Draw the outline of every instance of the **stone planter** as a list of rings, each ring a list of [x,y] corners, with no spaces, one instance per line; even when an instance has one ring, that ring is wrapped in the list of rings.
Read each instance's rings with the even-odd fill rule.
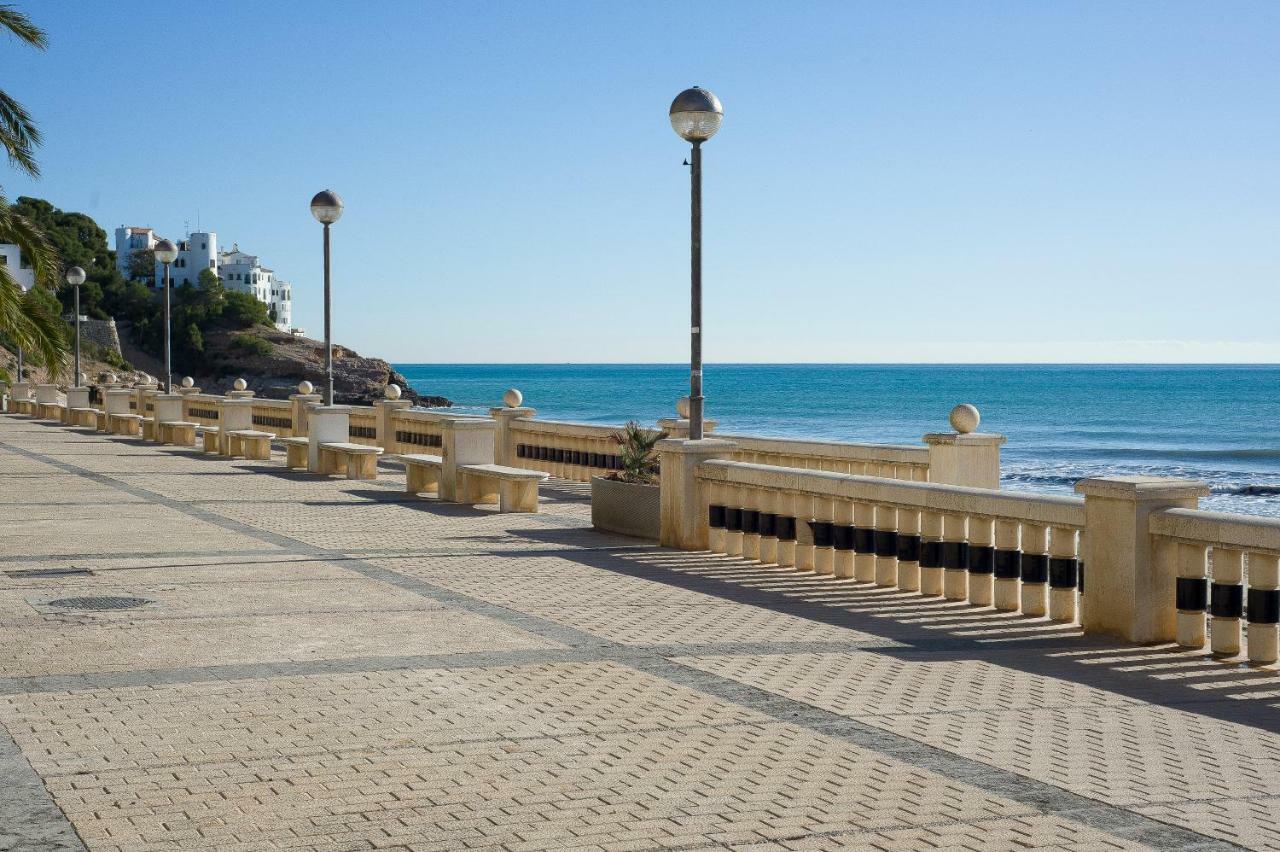
[[[592,477],[591,482],[592,498],[591,502],[593,526],[599,530],[656,541],[660,536],[660,486],[621,482],[601,477]]]

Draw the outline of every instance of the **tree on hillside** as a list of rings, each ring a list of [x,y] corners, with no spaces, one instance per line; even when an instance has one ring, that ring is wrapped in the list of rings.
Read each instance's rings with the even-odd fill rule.
[[[48,304],[22,290],[7,268],[0,266],[0,333],[8,343],[27,349],[54,374],[60,373],[67,359],[67,346],[63,323],[56,311],[49,313]],[[17,245],[32,268],[37,288],[56,289],[60,271],[57,253],[39,227],[21,213],[14,211],[0,191],[0,241]],[[32,177],[39,177],[39,168],[33,152],[41,141],[40,131],[26,109],[6,92],[0,89],[0,140],[11,165]],[[39,50],[47,48],[47,35],[23,13],[8,5],[0,6],[0,30],[6,30],[21,42]]]

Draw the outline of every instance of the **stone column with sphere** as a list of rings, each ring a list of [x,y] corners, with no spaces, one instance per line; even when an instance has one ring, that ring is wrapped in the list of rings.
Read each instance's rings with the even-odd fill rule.
[[[510,426],[514,420],[532,418],[536,413],[536,409],[523,406],[523,395],[518,389],[510,388],[503,395],[504,406],[491,408],[490,413],[496,423],[494,439],[494,462],[499,465],[516,466],[515,440]]]
[[[955,432],[926,434],[922,439],[929,447],[929,482],[993,489],[998,489],[1000,480],[1000,448],[1007,440],[1004,435],[979,433],[980,415],[978,409],[970,404],[960,404],[951,410],[950,423]]]
[[[290,395],[292,428],[291,432],[293,437],[308,437],[308,411],[313,406],[318,406],[322,400],[322,395],[315,393],[312,383],[304,380],[298,384],[296,394]]]
[[[392,454],[396,452],[396,431],[394,417],[395,412],[409,408],[413,404],[408,400],[401,399],[402,389],[396,384],[392,383],[387,385],[384,391],[385,399],[374,402],[377,437],[379,445],[386,454]]]

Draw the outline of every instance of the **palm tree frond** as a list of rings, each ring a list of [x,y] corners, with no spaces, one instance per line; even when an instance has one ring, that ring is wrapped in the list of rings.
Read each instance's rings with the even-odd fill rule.
[[[12,164],[33,177],[39,176],[39,167],[34,158],[34,149],[41,144],[42,136],[31,115],[23,106],[4,91],[0,91],[0,143],[4,148]]]
[[[0,29],[6,29],[17,38],[28,45],[42,51],[48,47],[48,37],[44,30],[34,24],[27,15],[8,4],[0,5]]]
[[[31,361],[46,367],[54,379],[63,372],[68,360],[68,347],[66,335],[66,323],[34,292],[23,292],[6,267],[0,267],[0,327],[15,344],[26,350]]]

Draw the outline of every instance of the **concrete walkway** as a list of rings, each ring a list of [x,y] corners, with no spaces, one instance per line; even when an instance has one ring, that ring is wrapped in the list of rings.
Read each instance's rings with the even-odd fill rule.
[[[1141,648],[1085,639],[1069,627],[705,555],[671,552],[591,532],[581,486],[548,488],[540,515],[506,515],[405,497],[395,471],[370,484],[286,472],[281,463],[232,461],[0,415],[0,849],[556,849],[560,848],[1167,849],[1280,848],[1280,676],[1164,647]]]

